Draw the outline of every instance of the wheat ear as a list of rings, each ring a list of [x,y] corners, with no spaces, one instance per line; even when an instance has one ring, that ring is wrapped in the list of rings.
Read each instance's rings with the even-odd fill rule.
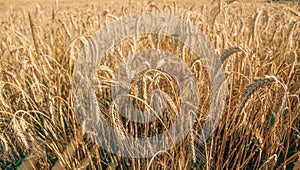
[[[224,50],[223,53],[222,52],[220,59],[221,57],[221,62],[224,63],[228,58],[230,56],[234,54],[242,51],[242,48],[238,46],[233,46],[235,47],[231,47],[229,48]]]
[[[238,113],[239,114],[241,114],[247,105],[247,103],[251,96],[258,90],[265,87],[270,85],[272,83],[276,81],[276,78],[272,76],[269,76],[255,80],[254,81],[252,84],[248,85],[248,86],[245,91],[244,91],[242,95],[242,99],[239,106]],[[242,122],[243,124],[246,120],[246,114],[244,114],[244,117]]]

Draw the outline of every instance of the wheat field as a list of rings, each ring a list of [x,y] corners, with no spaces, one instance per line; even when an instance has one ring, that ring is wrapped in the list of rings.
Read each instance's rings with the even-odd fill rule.
[[[295,2],[277,2],[221,0],[208,2],[200,0],[176,1],[94,1],[87,2],[82,0],[72,1],[22,1],[0,1],[0,36],[1,40],[0,49],[0,169],[211,169],[300,169],[300,6]],[[96,31],[121,17],[143,13],[163,13],[181,17],[192,24],[205,35],[216,55],[221,61],[221,67],[226,75],[226,95],[220,121],[210,137],[204,142],[199,141],[200,131],[210,109],[211,101],[211,89],[205,68],[191,59],[196,56],[181,44],[177,48],[171,45],[175,40],[171,37],[157,37],[162,41],[151,41],[156,35],[149,34],[133,39],[127,39],[117,44],[98,64],[95,92],[100,110],[112,127],[125,136],[143,137],[160,133],[172,124],[180,107],[180,100],[177,94],[178,88],[171,76],[165,73],[157,74],[157,69],[139,73],[130,84],[130,94],[134,96],[132,102],[137,109],[145,110],[145,105],[149,103],[146,96],[156,88],[163,89],[168,104],[160,120],[149,124],[138,124],[123,118],[117,112],[110,92],[113,85],[111,73],[118,64],[121,55],[128,56],[131,50],[130,43],[142,48],[159,45],[179,56],[184,52],[189,56],[185,61],[196,77],[201,107],[188,136],[177,145],[169,150],[162,150],[147,158],[124,157],[107,151],[97,145],[92,137],[84,133],[82,124],[79,120],[73,98],[73,87],[76,82],[73,76],[77,60],[84,45]]]

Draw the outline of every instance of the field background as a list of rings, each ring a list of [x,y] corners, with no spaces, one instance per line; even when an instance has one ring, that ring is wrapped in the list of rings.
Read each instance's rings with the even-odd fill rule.
[[[203,0],[173,1],[125,1],[109,0],[99,1],[67,0],[55,2],[48,0],[42,1],[0,0],[0,7],[0,160],[0,169],[146,169],[292,169],[300,169],[300,23],[300,6],[295,2],[283,2],[269,3],[261,1],[221,1],[208,2]],[[198,141],[199,130],[209,111],[209,84],[205,84],[205,71],[200,67],[191,67],[199,81],[199,87],[203,87],[199,97],[204,100],[197,120],[187,139],[171,150],[161,152],[150,158],[140,159],[122,157],[107,152],[96,145],[91,138],[83,133],[77,117],[72,99],[72,75],[80,50],[87,39],[103,26],[124,15],[138,14],[142,11],[147,12],[164,12],[183,17],[199,28],[205,34],[222,61],[222,66],[227,75],[227,95],[221,121],[211,137],[203,144]],[[110,94],[99,93],[97,96],[102,110],[114,127],[122,133],[138,136],[140,132],[129,129],[138,129],[137,125],[111,113]],[[106,73],[112,70],[108,67],[107,70],[99,70],[100,87],[97,92],[110,89],[105,82],[109,82],[110,76]],[[112,51],[101,65],[111,66],[109,56],[114,56],[116,51]],[[152,132],[150,127],[145,126],[143,131],[155,134],[162,131]],[[141,86],[133,84],[137,89],[149,88],[148,84]],[[164,119],[164,124],[170,125],[172,120]],[[144,100],[143,96],[137,93],[136,96]],[[124,48],[121,52],[125,53],[130,49]],[[138,107],[142,107],[143,103],[137,103]],[[168,96],[173,100],[177,96]]]

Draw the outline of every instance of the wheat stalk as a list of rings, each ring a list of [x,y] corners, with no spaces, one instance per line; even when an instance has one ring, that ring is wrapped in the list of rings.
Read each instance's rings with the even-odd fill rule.
[[[0,141],[2,142],[0,142],[2,145],[1,144],[1,149],[3,153],[8,151],[9,149],[8,143],[4,136],[1,134],[0,135]]]
[[[2,89],[4,86],[4,85],[0,80],[0,101],[3,106],[9,109],[10,107],[6,102],[2,93]]]
[[[241,115],[243,111],[247,105],[247,103],[251,96],[258,90],[270,85],[271,84],[277,80],[272,76],[267,76],[269,77],[266,77],[254,80],[254,82],[248,86],[244,92],[242,94],[242,98],[240,103],[238,109],[237,113]],[[244,115],[243,119],[241,123],[242,124],[246,123],[246,119],[247,115],[245,112],[243,115]]]
[[[19,120],[14,117],[11,121],[12,126],[12,130],[13,129],[17,139],[21,144],[22,145],[24,146],[25,150],[29,149],[29,146],[27,138],[24,131],[24,127],[21,126],[19,121]],[[24,121],[25,120],[20,120],[20,121]]]
[[[241,47],[237,46],[235,47],[231,47],[227,49],[225,49],[221,55],[220,59],[221,57],[221,62],[224,63],[226,61],[228,57],[236,53],[243,51]]]

